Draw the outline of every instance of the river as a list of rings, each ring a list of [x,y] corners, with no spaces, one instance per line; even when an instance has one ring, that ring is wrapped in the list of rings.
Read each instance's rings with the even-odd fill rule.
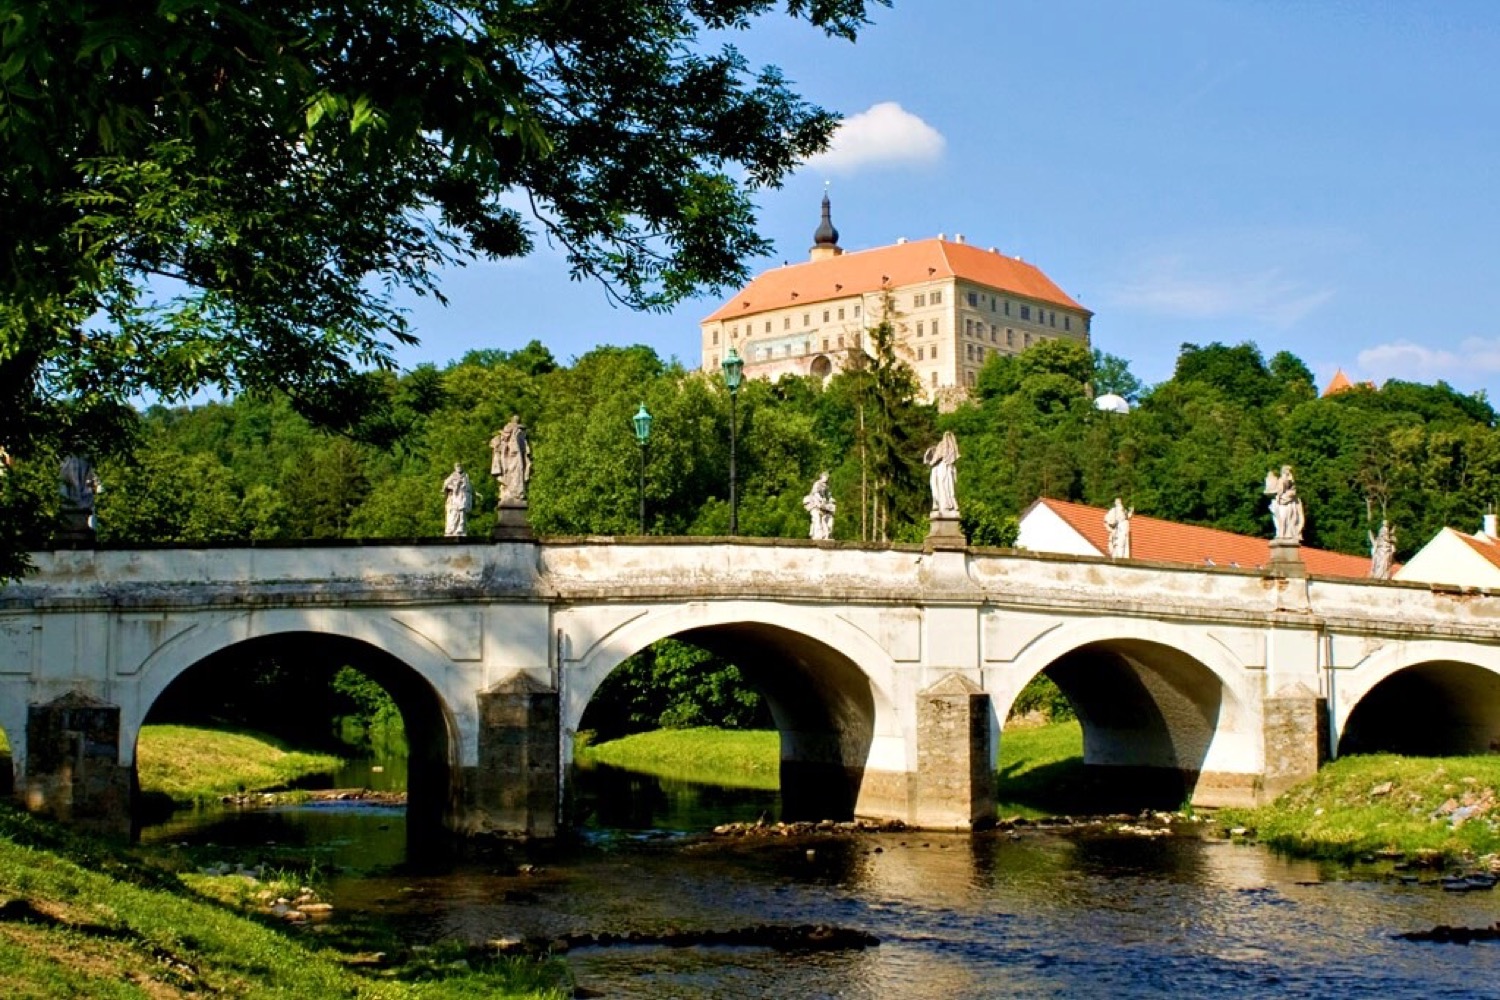
[[[1481,927],[1500,920],[1500,892],[1446,893],[1433,885],[1400,883],[1387,868],[1288,860],[1260,847],[1191,834],[1160,837],[1036,829],[972,834],[914,832],[727,839],[706,832],[715,823],[775,814],[775,794],[707,789],[600,769],[580,775],[578,809],[587,817],[576,839],[565,844],[410,857],[401,809],[330,804],[271,810],[187,815],[144,833],[146,841],[317,845],[334,868],[321,893],[344,915],[370,911],[400,922],[413,942],[676,929],[725,929],[757,924],[833,924],[871,932],[881,944],[864,951],[788,955],[760,948],[631,946],[577,948],[566,957],[579,985],[609,998],[941,998],[1136,996],[1492,997],[1500,994],[1500,943],[1459,946],[1403,941],[1394,935],[1442,924]]]

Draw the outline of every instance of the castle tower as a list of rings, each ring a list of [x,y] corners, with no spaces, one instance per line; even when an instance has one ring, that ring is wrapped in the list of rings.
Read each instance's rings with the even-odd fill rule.
[[[821,221],[814,234],[814,244],[810,251],[810,261],[823,260],[841,255],[843,251],[838,245],[839,234],[831,221],[831,209],[829,197],[825,189],[821,207]]]

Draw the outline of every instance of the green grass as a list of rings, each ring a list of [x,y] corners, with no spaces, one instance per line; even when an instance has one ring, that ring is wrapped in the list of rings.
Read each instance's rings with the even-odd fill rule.
[[[562,997],[559,967],[518,960],[479,961],[455,946],[454,957],[466,957],[468,963],[434,966],[430,956],[397,955],[380,976],[344,964],[352,957],[326,946],[317,933],[268,925],[222,905],[196,898],[173,874],[149,866],[114,845],[81,837],[6,807],[0,807],[0,996],[22,998],[62,997],[123,998],[218,996],[237,998],[338,997],[362,1000],[439,1000],[487,997]]]
[[[1095,811],[1086,808],[1081,789],[1085,784],[1081,725],[1075,719],[1036,727],[1011,727],[1002,731],[998,766],[997,813],[1002,817],[1019,816],[1033,818],[1048,815]]]
[[[335,756],[290,751],[271,737],[257,734],[172,725],[144,726],[137,745],[137,770],[142,793],[165,796],[179,804],[202,803],[240,792],[280,789],[310,775],[332,773],[342,762]]]
[[[1500,756],[1441,758],[1408,758],[1392,755],[1350,756],[1324,766],[1313,779],[1291,790],[1273,803],[1254,810],[1223,810],[1218,815],[1223,824],[1253,827],[1262,843],[1303,856],[1348,859],[1384,849],[1413,853],[1426,850],[1448,858],[1500,852],[1500,804],[1495,804],[1496,790],[1500,788]],[[1455,826],[1450,815],[1438,811],[1450,800],[1462,805],[1465,796],[1495,806]]]
[[[9,754],[10,750],[10,746],[7,738],[3,730],[0,730],[0,754]]]
[[[637,734],[600,744],[578,748],[574,756],[581,765],[600,763],[670,779],[723,786],[764,790],[779,789],[780,741],[777,731],[749,730],[727,730],[706,728],[662,730]]]

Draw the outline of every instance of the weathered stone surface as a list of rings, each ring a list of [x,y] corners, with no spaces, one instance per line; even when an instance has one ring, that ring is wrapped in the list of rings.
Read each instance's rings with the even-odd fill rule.
[[[952,672],[917,695],[917,741],[918,761],[913,822],[920,826],[966,828],[991,824],[995,817],[994,773],[991,762],[988,695],[970,680]]]
[[[29,706],[26,736],[28,752],[23,800],[29,809],[89,829],[115,834],[130,833],[134,769],[119,766],[120,708],[74,691],[45,704]]]
[[[454,825],[465,832],[521,834],[540,838],[556,835],[560,809],[558,695],[527,674],[518,674],[479,694],[478,767],[466,774],[463,814]]]

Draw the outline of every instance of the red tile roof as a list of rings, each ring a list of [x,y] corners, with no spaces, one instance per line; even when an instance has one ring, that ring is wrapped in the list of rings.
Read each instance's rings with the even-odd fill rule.
[[[1453,530],[1456,535],[1471,548],[1496,567],[1500,567],[1500,544],[1486,536],[1478,537],[1459,531]]]
[[[796,304],[808,304],[876,291],[887,286],[895,288],[954,276],[1023,297],[1092,315],[1032,264],[974,246],[934,238],[851,252],[830,258],[787,265],[760,274],[703,322],[730,320]]]
[[[1261,568],[1269,563],[1269,540],[1216,529],[1183,524],[1137,514],[1131,518],[1131,552],[1134,559],[1194,565],[1236,566],[1247,569]],[[1042,497],[1033,504],[1046,506],[1076,530],[1102,555],[1108,553],[1108,530],[1104,524],[1104,508]],[[1368,578],[1370,557],[1349,555],[1302,546],[1299,553],[1307,570],[1312,575],[1355,578]]]
[[[1353,384],[1341,368],[1337,370],[1327,386],[1322,393],[1322,397],[1327,397],[1340,392],[1353,388]]]

